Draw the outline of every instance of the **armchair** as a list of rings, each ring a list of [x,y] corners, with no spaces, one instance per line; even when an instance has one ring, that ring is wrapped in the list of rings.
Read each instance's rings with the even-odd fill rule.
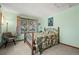
[[[8,43],[13,42],[15,44],[16,44],[15,40],[16,36],[12,35],[12,33],[11,32],[7,32],[2,34],[2,38],[4,42],[5,47],[6,47]]]

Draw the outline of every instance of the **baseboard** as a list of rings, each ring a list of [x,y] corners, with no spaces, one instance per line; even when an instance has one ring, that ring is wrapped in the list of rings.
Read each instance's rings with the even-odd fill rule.
[[[16,40],[16,42],[19,41],[25,41],[23,40]]]
[[[74,48],[79,49],[79,48],[74,46],[63,43],[60,42],[60,44],[61,44]]]

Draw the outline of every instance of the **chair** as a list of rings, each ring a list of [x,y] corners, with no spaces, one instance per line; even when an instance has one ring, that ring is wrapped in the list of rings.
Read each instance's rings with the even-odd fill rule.
[[[7,32],[2,34],[2,38],[4,42],[5,47],[6,47],[8,43],[13,42],[15,44],[16,44],[15,40],[16,36],[12,35],[12,33],[11,32]]]

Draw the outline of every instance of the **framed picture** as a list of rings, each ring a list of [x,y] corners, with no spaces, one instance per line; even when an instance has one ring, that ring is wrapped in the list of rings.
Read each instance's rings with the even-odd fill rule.
[[[51,18],[48,18],[48,26],[53,26],[53,17],[49,17]]]

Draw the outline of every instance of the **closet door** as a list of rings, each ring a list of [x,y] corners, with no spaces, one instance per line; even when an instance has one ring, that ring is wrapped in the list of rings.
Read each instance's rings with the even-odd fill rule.
[[[17,22],[16,31],[18,36],[20,40],[24,40],[24,36],[26,30],[27,32],[27,22],[26,18],[22,18],[19,16],[17,16]]]
[[[28,25],[27,31],[30,32],[37,32],[37,20],[29,19],[28,22],[27,26]]]

